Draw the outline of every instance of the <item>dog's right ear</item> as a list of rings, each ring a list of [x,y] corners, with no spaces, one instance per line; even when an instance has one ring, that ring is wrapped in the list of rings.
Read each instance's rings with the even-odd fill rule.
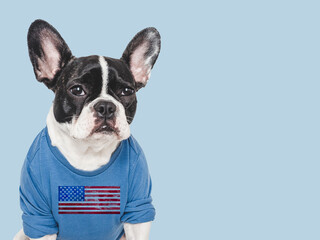
[[[48,23],[42,20],[35,20],[31,25],[28,32],[28,44],[30,60],[31,60],[36,78],[39,82],[43,82],[49,89],[55,91],[56,80],[57,81],[56,77],[60,72],[65,65],[73,58],[72,54],[69,48],[63,39],[55,28]]]

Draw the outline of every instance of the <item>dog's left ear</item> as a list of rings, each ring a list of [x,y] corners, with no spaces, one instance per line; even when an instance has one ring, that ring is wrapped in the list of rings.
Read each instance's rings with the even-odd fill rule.
[[[136,83],[136,90],[138,90],[146,85],[149,78],[151,70],[157,59],[160,51],[161,44],[160,35],[158,31],[154,28],[146,28],[138,33],[131,41],[128,45],[123,54],[121,58],[129,67],[132,73]]]

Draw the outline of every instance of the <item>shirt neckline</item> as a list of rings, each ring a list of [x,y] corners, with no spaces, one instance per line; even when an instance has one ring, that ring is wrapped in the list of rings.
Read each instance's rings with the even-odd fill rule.
[[[50,137],[48,133],[48,130],[46,126],[45,128],[45,134],[47,142],[49,148],[53,154],[59,161],[61,163],[71,171],[79,175],[84,176],[96,176],[105,171],[110,167],[117,158],[119,155],[123,147],[123,141],[121,141],[119,145],[116,149],[112,154],[108,163],[95,170],[91,171],[88,171],[80,170],[72,166],[63,155],[58,148],[52,145]]]

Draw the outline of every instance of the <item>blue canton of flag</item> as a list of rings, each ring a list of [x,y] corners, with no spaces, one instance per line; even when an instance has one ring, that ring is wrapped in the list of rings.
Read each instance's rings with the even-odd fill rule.
[[[85,193],[84,186],[59,186],[59,201],[85,201]]]

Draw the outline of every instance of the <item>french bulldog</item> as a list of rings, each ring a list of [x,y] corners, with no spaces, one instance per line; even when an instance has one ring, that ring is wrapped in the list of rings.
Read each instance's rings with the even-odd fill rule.
[[[120,59],[94,55],[80,58],[73,56],[65,41],[54,27],[42,20],[36,20],[31,24],[28,34],[28,45],[30,58],[36,78],[54,92],[55,97],[47,118],[47,126],[36,138],[27,155],[22,171],[20,191],[20,202],[23,213],[23,228],[15,235],[14,240],[31,239],[49,240],[86,239],[144,240],[149,238],[150,226],[154,216],[154,210],[150,198],[151,185],[150,178],[142,150],[130,133],[130,125],[134,117],[137,106],[136,92],[147,84],[151,70],[159,55],[161,43],[159,32],[154,28],[147,28],[139,32],[129,43]]]

